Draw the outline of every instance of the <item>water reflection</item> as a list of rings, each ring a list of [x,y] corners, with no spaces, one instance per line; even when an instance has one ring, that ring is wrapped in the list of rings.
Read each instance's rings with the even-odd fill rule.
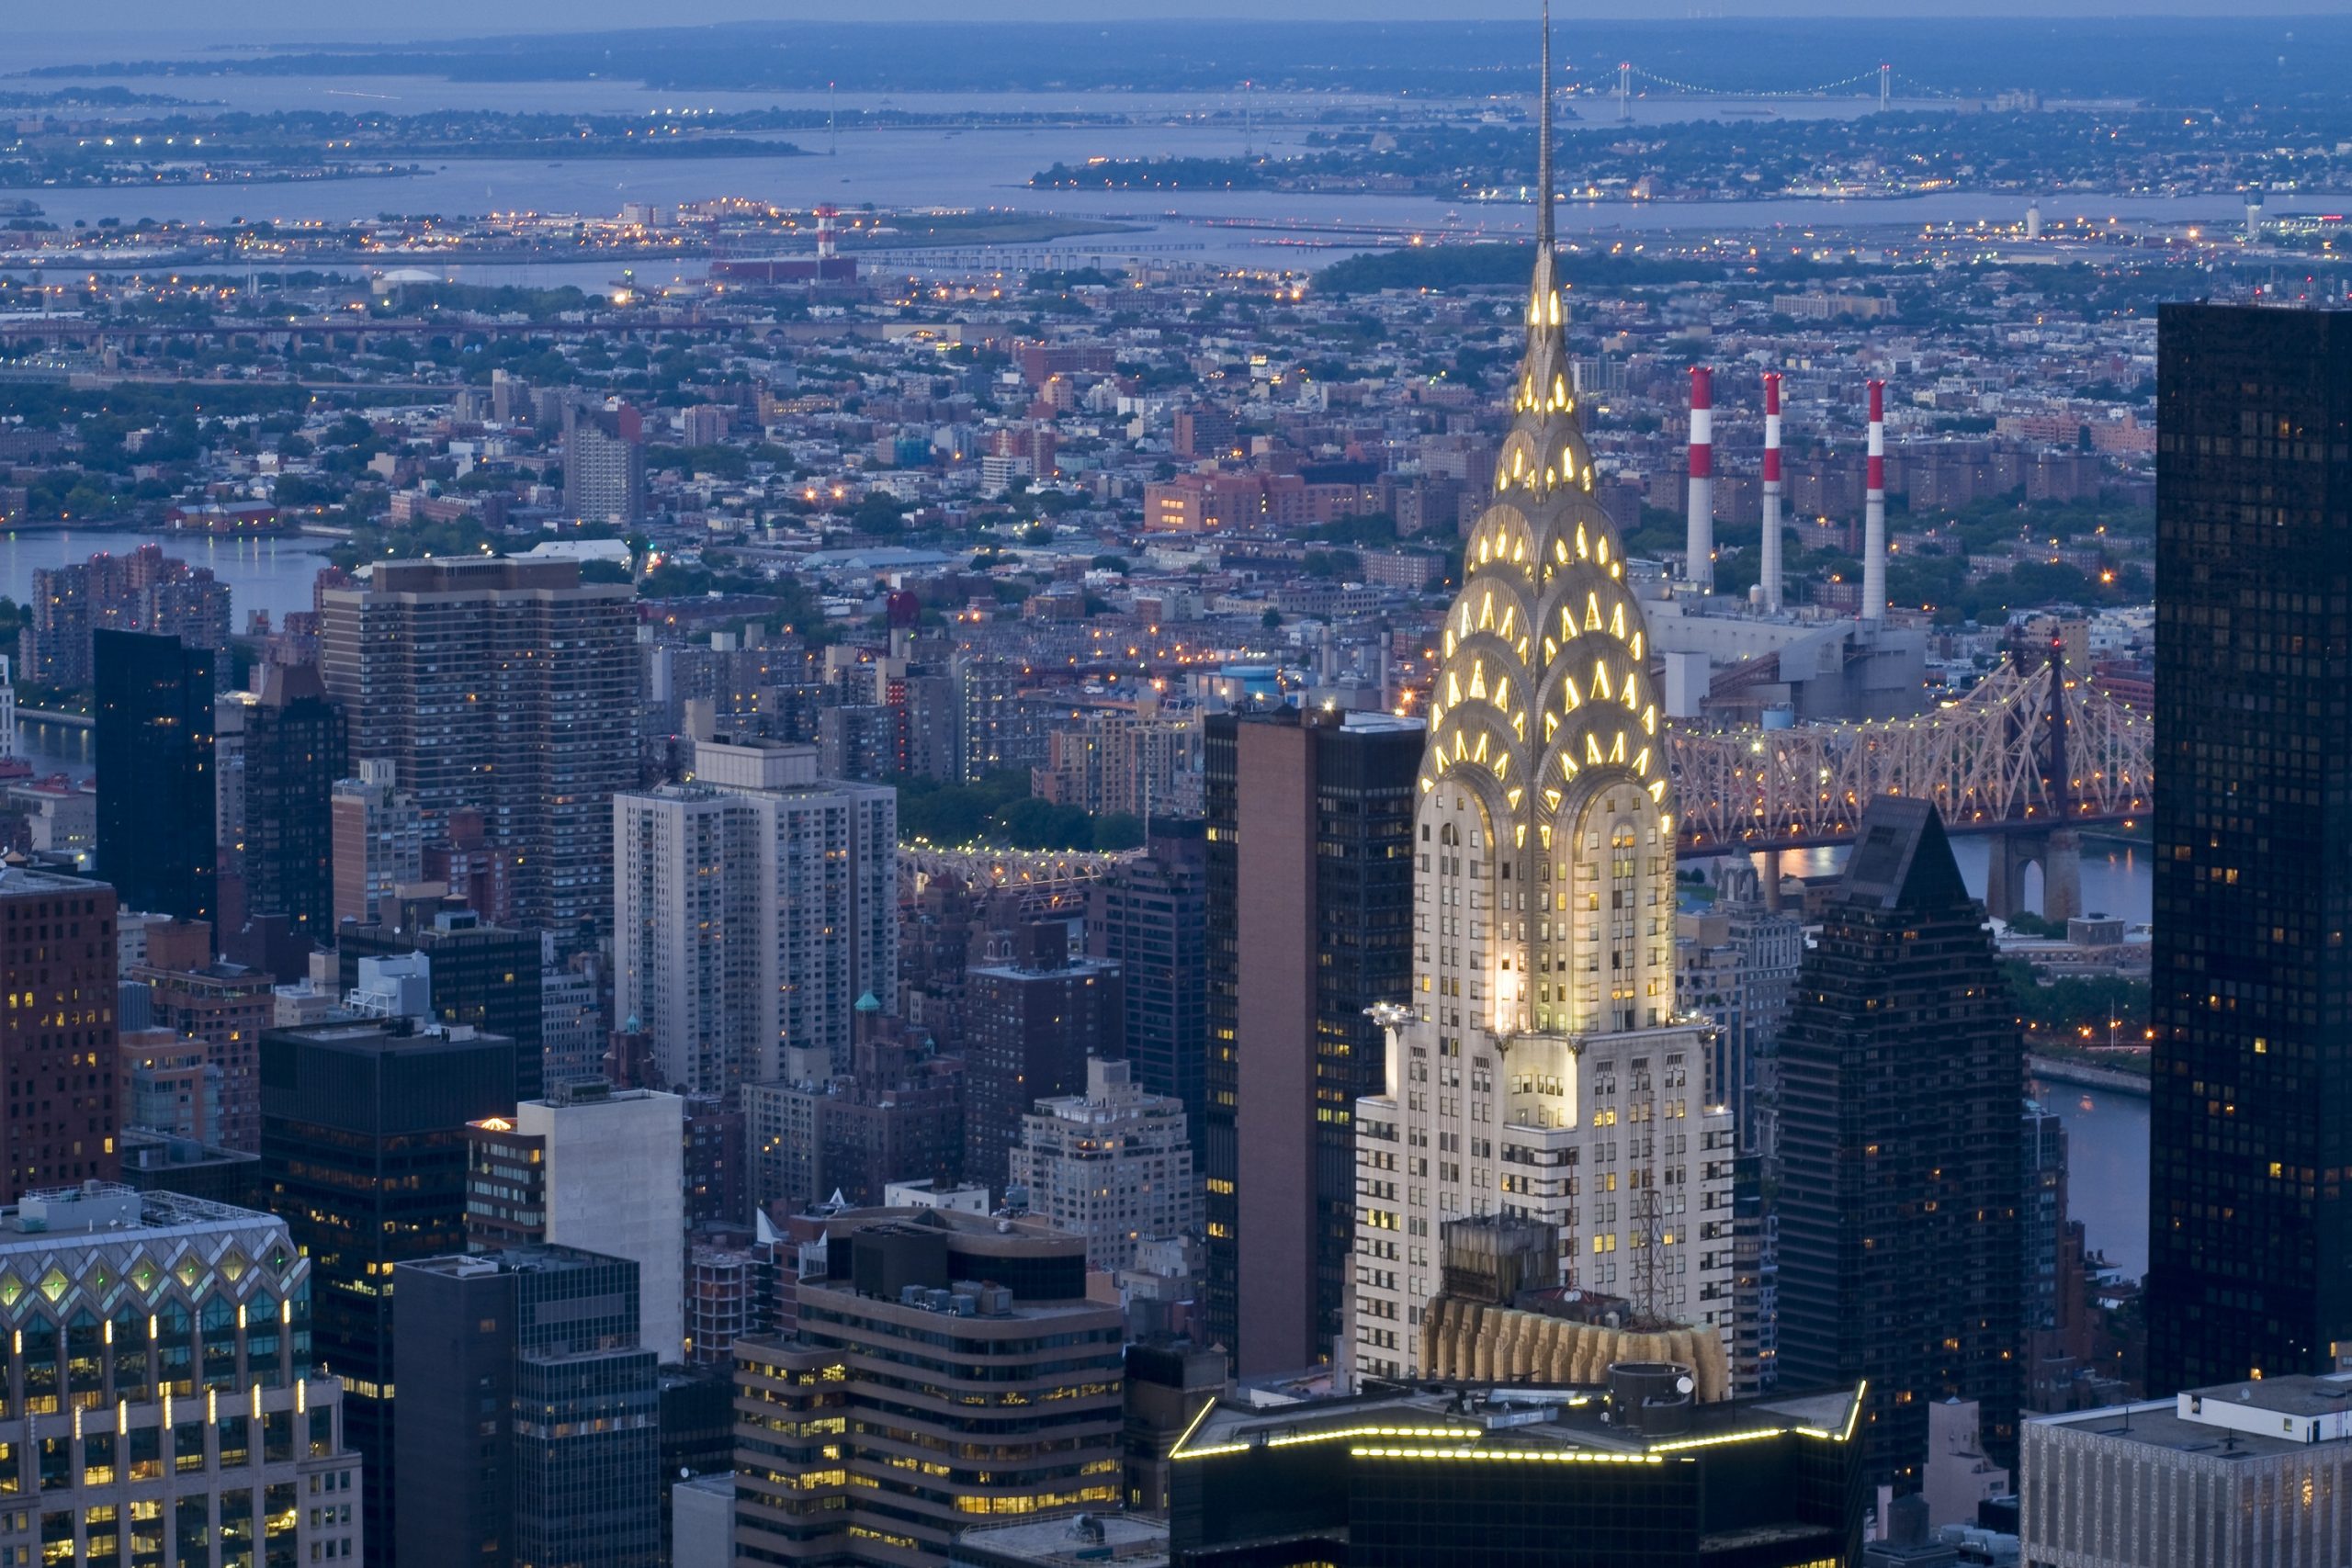
[[[2029,1087],[2044,1106],[2059,1114],[2066,1127],[2068,1145],[2067,1200],[2071,1217],[2084,1222],[2087,1247],[2104,1256],[2120,1276],[2133,1280],[2145,1274],[2148,1254],[2148,1169],[2151,1109],[2146,1097],[2036,1079]]]

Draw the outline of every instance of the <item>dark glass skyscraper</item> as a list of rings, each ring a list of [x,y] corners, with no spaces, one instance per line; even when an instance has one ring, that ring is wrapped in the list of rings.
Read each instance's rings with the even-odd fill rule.
[[[2352,918],[2352,315],[2331,311],[2177,304],[2160,314],[2155,760],[2153,1001],[2156,1031],[2152,1112],[2148,1389],[2154,1394],[2264,1374],[2328,1371],[2352,1361],[2352,1210],[2343,1186],[2352,1164],[2352,954],[2346,946]]]
[[[447,1256],[397,1266],[392,1324],[401,1377],[395,1510],[403,1561],[482,1566],[573,1564],[581,1568],[653,1568],[660,1560],[660,1382],[655,1353],[639,1346],[639,1269],[634,1262],[565,1247],[534,1246],[484,1254]]]
[[[1124,979],[1125,1054],[1138,1083],[1150,1092],[1176,1098],[1183,1104],[1195,1141],[1205,1108],[1207,905],[1205,840],[1198,819],[1154,821],[1144,857],[1121,863],[1091,886],[1087,923],[1090,953],[1120,964]]]
[[[1378,714],[1283,711],[1212,716],[1206,720],[1204,787],[1208,841],[1208,1100],[1201,1139],[1209,1235],[1209,1337],[1227,1349],[1241,1375],[1295,1370],[1328,1359],[1345,1325],[1344,1304],[1355,1227],[1354,1101],[1385,1087],[1385,1039],[1364,1008],[1406,999],[1412,985],[1412,817],[1426,734],[1421,724]]]
[[[242,873],[248,916],[283,915],[295,934],[319,946],[332,943],[334,931],[332,802],[335,783],[346,773],[346,728],[342,708],[328,697],[316,667],[271,665],[263,670],[259,700],[244,714],[243,761],[244,827]]]
[[[428,1031],[413,1020],[373,1018],[270,1031],[261,1038],[262,1156],[272,1210],[286,1218],[293,1240],[313,1262],[315,1349],[322,1371],[343,1381],[349,1442],[365,1454],[366,1562],[376,1568],[405,1562],[394,1539],[392,1272],[397,1264],[463,1250],[469,1122],[514,1111],[513,1043],[499,1036]]]
[[[213,720],[213,652],[183,645],[176,637],[100,629],[93,634],[96,703],[96,846],[99,871],[115,886],[121,908],[209,921],[215,915],[217,842]]]
[[[1968,896],[1935,807],[1921,799],[1880,797],[1866,807],[1840,887],[1826,908],[1818,943],[1805,953],[1781,1044],[1782,1184],[1779,1224],[1779,1383],[1785,1390],[1867,1382],[1866,1468],[1871,1480],[1917,1491],[1928,1449],[1928,1404],[1952,1397],[1979,1401],[1986,1444],[1999,1462],[2014,1462],[2022,1373],[2022,1045],[1979,905]]]
[[[346,993],[358,983],[360,959],[422,953],[430,963],[430,998],[434,1015],[445,1027],[468,1027],[513,1041],[515,1056],[514,1100],[539,1099],[545,1090],[543,997],[538,934],[486,924],[470,909],[450,907],[425,915],[421,908],[406,927],[350,923],[340,927],[337,938],[339,987]]]

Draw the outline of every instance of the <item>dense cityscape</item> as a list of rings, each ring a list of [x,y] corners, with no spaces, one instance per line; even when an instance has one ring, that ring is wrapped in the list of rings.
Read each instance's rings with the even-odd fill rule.
[[[2339,1233],[2345,1045],[2352,268],[2352,25],[2170,21],[2123,45],[2060,17],[2033,49],[1973,22],[1888,23],[1853,70],[1830,22],[1575,28],[1544,17],[1454,24],[955,24],[911,60],[912,24],[768,24],[379,44],[132,47],[94,33],[28,51],[0,86],[0,1566],[715,1568],[729,1564],[1897,1568],[2352,1564],[2352,1278]]]

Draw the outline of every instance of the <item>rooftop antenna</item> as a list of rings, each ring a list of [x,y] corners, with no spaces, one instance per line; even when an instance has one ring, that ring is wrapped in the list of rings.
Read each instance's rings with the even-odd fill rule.
[[[1544,0],[1541,75],[1542,97],[1539,118],[1539,161],[1538,180],[1540,209],[1537,245],[1547,253],[1554,247],[1553,96],[1551,60],[1552,30],[1549,17],[1549,0]]]

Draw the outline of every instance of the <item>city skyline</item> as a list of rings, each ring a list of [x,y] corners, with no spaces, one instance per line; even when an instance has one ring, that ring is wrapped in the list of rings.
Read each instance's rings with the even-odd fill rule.
[[[376,19],[247,12],[201,35],[122,28],[107,81],[57,28],[24,46],[0,172],[0,1075],[9,1084],[0,1283],[27,1441],[1,1447],[0,1560],[365,1563],[1025,1568],[1079,1554],[1226,1568],[1697,1561],[2124,1562],[2341,1553],[2327,1446],[2352,1436],[2337,1051],[2348,537],[2352,142],[2337,135],[2352,21],[2066,9],[1860,17],[1834,0],[1640,17],[1279,0],[1242,28],[1209,0],[1100,13],[1018,0],[899,24],[695,1],[648,28],[597,0],[475,20],[424,0],[413,42],[305,43]]]

